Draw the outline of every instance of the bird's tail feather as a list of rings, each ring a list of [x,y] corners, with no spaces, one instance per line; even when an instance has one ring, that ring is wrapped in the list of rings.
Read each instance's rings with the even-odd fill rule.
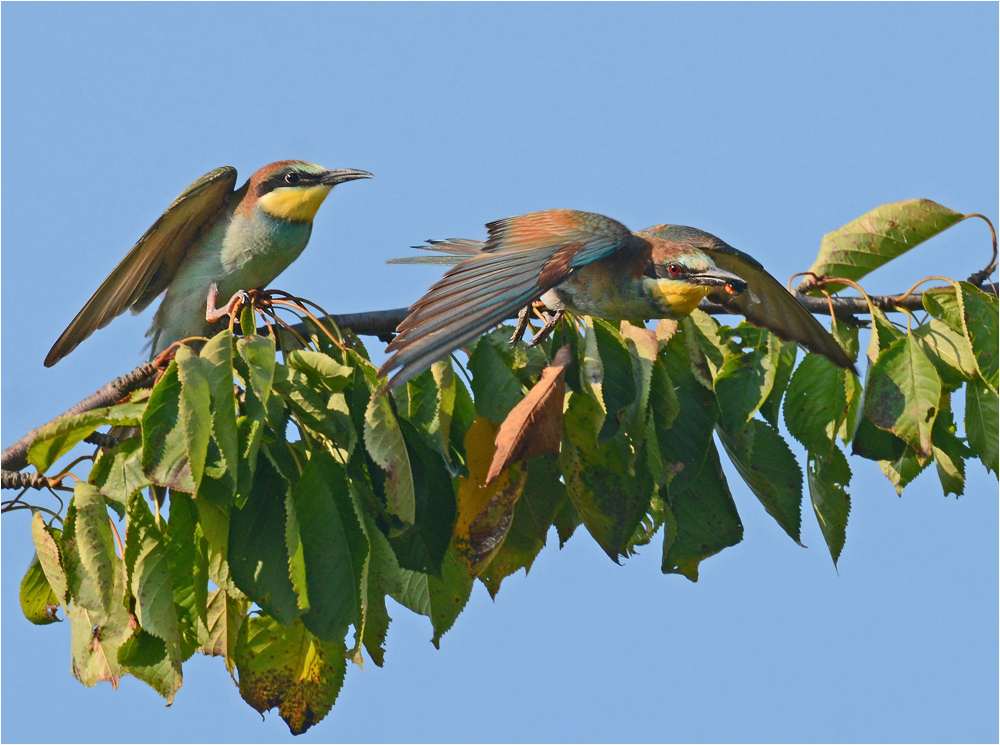
[[[454,266],[471,257],[480,253],[485,245],[482,241],[467,239],[448,239],[446,240],[428,240],[426,245],[412,247],[420,250],[437,252],[445,255],[402,257],[394,258],[387,261],[388,264],[412,264],[445,265]]]

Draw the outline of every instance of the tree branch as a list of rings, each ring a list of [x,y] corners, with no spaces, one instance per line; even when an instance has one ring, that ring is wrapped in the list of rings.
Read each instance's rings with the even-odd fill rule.
[[[331,314],[327,317],[340,328],[349,328],[357,334],[375,336],[386,342],[390,340],[400,322],[409,314],[409,308],[396,308],[388,310],[348,314]],[[831,303],[835,316],[842,317],[868,314],[868,303],[861,296],[833,297],[828,301],[826,297],[816,297],[795,292],[795,297],[813,314],[830,315]],[[917,292],[900,299],[896,296],[870,296],[872,303],[882,311],[905,310],[913,311],[922,309],[922,293]],[[721,315],[732,313],[723,307],[705,300],[699,306],[704,312],[714,315]],[[301,334],[307,332],[306,325],[301,323],[291,327]],[[993,284],[979,288],[996,295],[998,290]],[[509,315],[508,321],[517,318],[517,313]],[[950,285],[935,289],[952,290]]]
[[[46,424],[33,429],[12,445],[4,450],[0,456],[0,467],[6,471],[19,471],[27,466],[27,450],[37,433],[44,427],[64,417],[112,405],[135,390],[151,387],[159,369],[151,362],[145,362],[129,373],[110,382]]]
[[[147,362],[126,375],[109,383],[53,420],[113,404],[132,391],[152,386],[157,370],[152,362]],[[326,317],[341,328],[350,329],[356,334],[377,337],[384,341],[390,340],[396,328],[409,313],[408,307],[385,310],[346,314],[332,314]],[[831,311],[838,317],[845,317],[868,314],[868,305],[863,297],[816,297],[795,293],[796,298],[813,314],[830,315]],[[0,466],[4,471],[19,471],[27,466],[27,449],[41,427],[37,427],[3,451]],[[897,296],[871,296],[872,303],[884,311],[922,309],[922,293],[913,293],[900,300]],[[726,308],[704,300],[699,307],[707,313],[715,315],[731,313]],[[281,332],[283,348],[295,348],[291,335]],[[309,334],[304,323],[291,326],[300,334]],[[991,283],[981,289],[996,295],[997,287]],[[509,319],[517,318],[515,313]],[[940,289],[953,289],[949,286]]]

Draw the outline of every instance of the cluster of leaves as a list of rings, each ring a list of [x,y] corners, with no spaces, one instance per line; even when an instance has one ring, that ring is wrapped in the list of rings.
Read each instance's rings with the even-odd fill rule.
[[[31,526],[37,554],[21,585],[22,608],[33,623],[51,623],[61,605],[72,625],[72,671],[86,686],[132,673],[171,701],[182,683],[182,663],[196,653],[218,656],[238,679],[241,696],[261,713],[276,706],[292,732],[299,734],[326,715],[339,693],[349,660],[362,665],[362,650],[381,667],[389,620],[386,598],[430,619],[435,645],[456,620],[478,578],[494,597],[507,576],[531,566],[554,526],[562,546],[581,524],[614,562],[629,555],[663,529],[662,570],[697,580],[700,561],[742,540],[743,529],[722,465],[717,441],[763,507],[796,542],[800,537],[804,474],[779,428],[779,419],[807,451],[806,479],[811,502],[835,563],[845,542],[851,473],[842,445],[879,464],[899,491],[933,460],[946,493],[962,493],[965,460],[974,456],[997,472],[997,298],[964,283],[923,295],[929,320],[904,332],[874,307],[866,382],[810,353],[796,367],[797,347],[746,323],[730,329],[700,311],[679,322],[661,321],[655,329],[588,318],[561,324],[549,342],[533,349],[507,344],[511,329],[499,328],[470,346],[468,387],[450,361],[442,362],[387,395],[362,344],[348,333],[338,344],[314,327],[310,348],[278,355],[271,337],[218,334],[198,352],[182,346],[154,388],[113,407],[62,418],[38,433],[28,459],[43,473],[101,425],[131,436],[98,453],[87,480],[78,481],[60,528],[36,511]],[[958,435],[950,394],[966,388],[965,438]],[[854,356],[858,350],[858,328],[836,323],[833,330]]]

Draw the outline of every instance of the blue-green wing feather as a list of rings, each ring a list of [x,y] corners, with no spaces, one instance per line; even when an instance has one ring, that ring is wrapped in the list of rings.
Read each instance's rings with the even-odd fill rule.
[[[606,257],[637,240],[626,227],[609,218],[590,213],[567,210],[550,210],[501,220],[488,225],[489,237],[485,244],[461,239],[431,244],[427,249],[445,253],[440,259],[463,259],[411,307],[411,313],[398,327],[399,334],[386,350],[393,354],[380,370],[381,375],[398,369],[389,386],[399,385],[512,315],[564,280],[577,268]]]

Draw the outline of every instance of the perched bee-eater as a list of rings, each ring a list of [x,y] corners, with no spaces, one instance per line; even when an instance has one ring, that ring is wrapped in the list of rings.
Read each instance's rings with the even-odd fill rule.
[[[689,315],[706,297],[755,323],[828,358],[841,367],[853,368],[850,358],[819,322],[780,284],[757,261],[708,233],[685,226],[661,225],[634,233],[615,220],[593,213],[570,210],[550,210],[489,222],[487,242],[458,239],[431,242],[425,249],[440,252],[443,256],[394,260],[394,263],[430,263],[455,265],[413,305],[386,352],[394,352],[378,372],[381,376],[397,369],[388,386],[398,386],[521,309],[517,339],[523,331],[528,306],[537,299],[555,313],[540,334],[551,329],[565,311],[613,320],[680,318]]]
[[[261,168],[240,188],[234,190],[237,177],[235,167],[222,167],[212,171],[189,186],[145,233],[85,305],[49,351],[44,364],[50,367],[68,354],[97,329],[103,328],[127,309],[138,314],[166,289],[147,336],[151,336],[152,357],[182,338],[207,335],[216,321],[232,310],[233,302],[217,310],[217,297],[228,298],[241,291],[267,286],[300,255],[309,240],[314,216],[331,189],[339,183],[373,176],[365,171],[349,169],[327,170],[314,164],[298,161],[280,161]]]

